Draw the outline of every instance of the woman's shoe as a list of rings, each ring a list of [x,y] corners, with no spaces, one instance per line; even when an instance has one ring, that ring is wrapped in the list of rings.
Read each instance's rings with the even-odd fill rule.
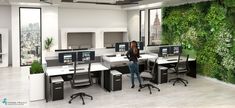
[[[134,88],[135,86],[136,85],[132,85],[131,88]]]

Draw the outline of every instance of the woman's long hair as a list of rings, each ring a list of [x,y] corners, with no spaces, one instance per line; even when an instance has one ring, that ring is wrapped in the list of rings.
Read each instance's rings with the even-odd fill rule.
[[[132,41],[131,43],[131,47],[133,51],[134,54],[136,55],[138,53],[137,42],[136,41]]]

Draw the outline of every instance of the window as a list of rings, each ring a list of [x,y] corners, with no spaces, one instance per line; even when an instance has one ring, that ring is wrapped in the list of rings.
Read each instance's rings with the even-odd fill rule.
[[[148,22],[149,20],[148,25],[149,28],[148,33],[148,45],[160,45],[161,43],[161,35],[162,31],[161,24],[162,17],[161,13],[161,9],[150,9],[149,12],[149,18]]]
[[[145,11],[144,10],[140,10],[140,39],[139,37],[140,41],[142,41],[144,44],[145,46]]]
[[[20,28],[20,65],[23,66],[31,65],[31,63],[35,60],[39,60],[37,61],[41,62],[41,54],[42,50],[41,43],[41,9],[39,8],[28,8],[20,7]]]
[[[2,63],[2,53],[1,55],[2,51],[2,35],[0,33],[0,63]]]

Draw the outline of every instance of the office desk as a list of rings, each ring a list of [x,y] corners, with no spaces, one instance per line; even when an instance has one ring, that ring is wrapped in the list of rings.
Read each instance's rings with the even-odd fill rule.
[[[127,56],[121,56],[117,57],[103,57],[104,60],[106,60],[111,63],[120,62],[129,62],[129,60],[125,57]],[[139,61],[140,60],[141,61],[142,60],[146,60],[151,58],[155,58],[158,56],[155,55],[147,54],[144,54],[140,55]]]
[[[127,56],[111,57],[105,56],[104,55],[103,60],[105,66],[111,68],[109,69],[117,70],[122,73],[124,74],[129,73],[129,70],[128,66],[129,60],[125,57]],[[140,71],[143,71],[145,67],[143,66],[145,65],[147,60],[149,59],[153,59],[157,58],[157,55],[151,54],[141,54],[139,60],[140,67]]]
[[[130,62],[129,61],[126,57],[127,56],[114,57],[110,57],[104,56],[103,58],[104,64],[105,66],[110,68],[113,67],[119,67],[121,64],[121,66],[126,65]],[[145,61],[149,59],[153,59],[157,58],[157,55],[147,54],[142,54],[141,56],[140,54],[139,62],[141,62]]]
[[[157,63],[157,64],[161,65],[159,64],[168,64],[177,63],[178,57],[179,56],[171,56],[166,58],[160,57],[158,58]],[[180,60],[181,59],[180,61],[186,61],[186,57],[182,56],[181,56]],[[191,58],[189,58],[188,61],[190,62],[191,61],[195,61],[195,59]],[[150,60],[153,61],[153,59]]]
[[[159,64],[160,65],[175,64],[179,61],[176,60],[178,60],[178,56],[170,56],[166,58],[160,57],[159,57],[156,63],[157,63],[156,67],[155,68],[155,73],[157,73],[158,69]],[[188,75],[186,76],[189,76],[195,78],[196,78],[196,59],[190,58],[188,59],[189,63],[190,72],[186,74]],[[182,56],[181,56],[180,60],[181,58],[180,62],[185,61],[186,61],[186,57]],[[155,59],[150,59],[149,58],[150,62],[155,62]],[[157,79],[154,79],[155,84],[157,81]],[[158,76],[155,76],[155,78],[158,78]]]
[[[74,71],[69,71],[72,69],[74,69],[73,66],[56,66],[52,67],[47,67],[45,75],[46,75],[46,79],[45,84],[46,82],[45,86],[46,90],[45,94],[46,102],[48,102],[51,98],[50,81],[50,77],[57,76],[69,75],[73,75],[74,73]],[[110,69],[106,67],[100,63],[92,63],[91,66],[91,70],[89,71],[94,72],[101,72],[101,87],[104,88],[105,88],[104,85],[105,81],[104,83],[104,72],[108,72],[109,70]],[[78,68],[84,68],[84,70],[77,70],[77,73],[80,73],[87,72],[88,68],[88,64],[80,64],[82,65],[77,65]]]

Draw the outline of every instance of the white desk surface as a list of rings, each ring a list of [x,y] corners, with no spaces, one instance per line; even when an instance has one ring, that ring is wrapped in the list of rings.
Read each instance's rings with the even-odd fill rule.
[[[74,69],[73,66],[67,66],[69,67],[61,66],[55,66],[53,67],[47,67],[47,68],[46,72],[47,76],[52,76],[61,75],[72,74],[75,72],[73,71],[69,71],[70,69]],[[100,63],[92,63],[91,65],[91,69],[90,71],[92,72],[97,71],[101,71],[108,70],[110,69],[106,67]],[[77,71],[78,73],[87,72],[88,64],[80,64],[82,65],[77,65],[77,68],[84,68],[84,70],[79,70]]]
[[[166,58],[160,57],[158,58],[157,63],[160,64],[164,64],[177,63],[178,57],[179,56],[170,56]],[[182,56],[181,57],[180,59],[183,59],[179,61],[186,61],[186,57]],[[190,61],[195,61],[195,59],[191,58],[187,59]],[[155,60],[154,59],[150,59],[150,61],[154,62]],[[171,59],[176,59],[174,60]],[[168,60],[173,60],[171,61]]]
[[[104,57],[104,59],[110,62],[117,62],[130,61],[126,58],[125,57],[127,56],[121,56],[119,57]],[[147,54],[143,54],[139,56],[142,56],[138,59],[140,60],[153,59],[158,57],[155,55]]]

